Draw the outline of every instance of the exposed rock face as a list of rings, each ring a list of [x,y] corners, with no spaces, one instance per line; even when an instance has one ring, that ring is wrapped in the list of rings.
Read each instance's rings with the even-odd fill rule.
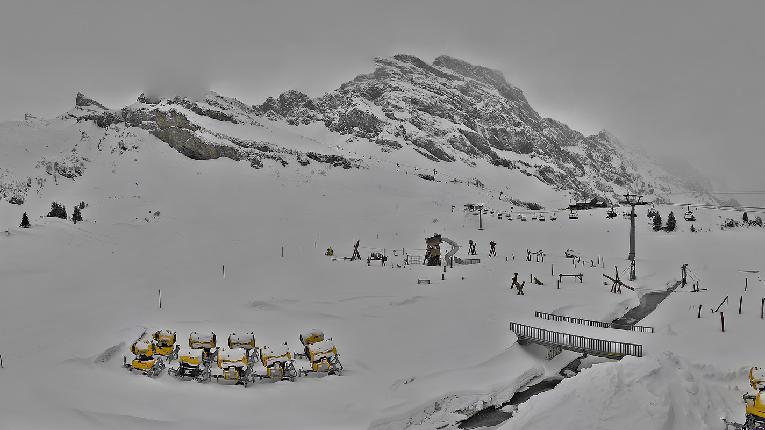
[[[272,160],[283,166],[289,165],[288,159],[294,159],[303,165],[309,164],[309,159],[345,169],[361,166],[357,161],[347,159],[341,156],[312,153],[305,154],[283,148],[267,142],[247,141],[206,129],[191,117],[196,115],[234,124],[258,125],[257,118],[259,111],[235,99],[223,97],[210,91],[202,100],[193,100],[183,97],[177,97],[170,99],[157,99],[141,94],[136,104],[117,110],[109,110],[102,105],[80,94],[77,95],[75,108],[61,117],[75,119],[79,121],[93,121],[98,127],[107,128],[116,124],[143,129],[186,156],[198,160],[205,160],[225,157],[236,161],[247,160],[253,168],[263,168],[263,160]],[[275,110],[298,109],[299,103],[286,96],[275,102]],[[67,172],[56,172],[62,176],[69,177]],[[300,100],[299,93],[295,92],[295,100]]]
[[[82,107],[91,106],[99,108],[103,110],[109,110],[105,106],[98,102],[90,98],[79,92],[76,95],[75,106]]]
[[[446,56],[440,56],[431,64],[411,55],[397,55],[391,58],[376,58],[374,71],[364,74],[315,99],[293,89],[253,107],[212,92],[199,99],[179,97],[161,99],[141,94],[137,103],[119,110],[110,110],[94,100],[78,93],[75,108],[62,117],[91,121],[104,128],[117,124],[142,128],[185,155],[194,159],[230,158],[234,160],[248,160],[253,167],[260,168],[266,158],[285,165],[294,160],[304,166],[314,161],[344,168],[359,167],[359,162],[315,153],[305,153],[280,147],[277,142],[246,141],[206,129],[209,119],[239,125],[259,125],[263,118],[299,125],[321,123],[330,130],[364,139],[388,152],[408,148],[435,162],[459,162],[474,166],[480,160],[533,177],[559,190],[569,191],[578,199],[605,198],[612,202],[628,191],[637,191],[656,201],[668,201],[672,186],[705,193],[701,182],[680,179],[644,156],[627,150],[606,130],[587,136],[554,119],[541,117],[531,106],[520,89],[508,82],[501,72]]]
[[[553,119],[541,117],[531,106],[520,89],[507,82],[501,72],[446,56],[439,56],[431,65],[412,55],[397,55],[392,58],[375,59],[376,68],[372,73],[361,75],[320,97],[313,99],[298,91],[289,91],[276,98],[270,98],[254,109],[260,114],[284,120],[293,125],[320,121],[333,131],[368,139],[392,151],[408,145],[424,156],[436,161],[452,162],[464,158],[483,158],[495,165],[521,171],[562,190],[571,190],[579,198],[602,196],[615,199],[627,188],[650,194],[670,191],[668,186],[645,176],[636,162],[637,155],[628,153],[614,137],[606,132],[586,136]]]
[[[181,153],[193,159],[202,160],[226,157],[237,161],[243,159],[243,154],[234,147],[215,144],[205,141],[194,134],[200,128],[191,122],[182,114],[173,110],[167,111],[153,111],[154,126],[150,128],[150,133]]]

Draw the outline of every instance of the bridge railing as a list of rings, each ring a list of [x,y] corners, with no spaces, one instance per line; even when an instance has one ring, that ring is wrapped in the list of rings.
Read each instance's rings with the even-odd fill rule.
[[[553,314],[539,311],[535,311],[535,317],[538,318],[555,321],[562,321],[571,323],[596,327],[620,329],[646,333],[654,333],[654,328],[649,326],[629,325],[615,325],[611,323],[592,320],[574,317]]]
[[[617,355],[626,356],[624,355],[642,356],[642,345],[610,340],[593,338],[566,333],[552,331],[541,328],[518,323],[510,322],[510,330],[514,332],[520,339],[528,340],[550,344],[558,345],[566,349],[604,356]]]

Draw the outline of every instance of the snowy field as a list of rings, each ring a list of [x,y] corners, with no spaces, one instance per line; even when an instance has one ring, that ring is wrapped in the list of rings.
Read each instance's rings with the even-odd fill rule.
[[[677,290],[640,324],[656,327],[656,334],[632,333],[545,321],[545,328],[643,344],[644,357],[596,364],[522,405],[502,429],[719,429],[721,415],[742,421],[748,367],[763,364],[765,348],[757,340],[761,325],[760,306],[765,290],[757,275],[742,271],[761,269],[765,229],[746,228],[720,231],[721,221],[738,213],[697,209],[699,233],[690,232],[681,207],[657,207],[664,218],[670,209],[679,217],[677,233],[652,232],[643,206],[638,209],[638,280],[620,294],[611,294],[602,273],[612,275],[616,265],[627,280],[628,219],[606,219],[604,210],[581,212],[578,221],[559,210],[557,221],[511,221],[486,214],[479,232],[477,216],[463,212],[462,204],[483,201],[493,210],[520,212],[498,194],[541,203],[548,209],[565,207],[569,199],[526,176],[487,166],[483,169],[435,164],[402,150],[391,155],[311,126],[280,129],[275,123],[266,125],[296,146],[309,139],[313,149],[359,157],[365,168],[345,170],[320,164],[252,169],[247,163],[228,160],[191,161],[146,133],[126,138],[136,147],[123,152],[95,149],[103,129],[56,120],[48,124],[23,122],[1,124],[0,166],[23,178],[39,156],[64,156],[75,144],[89,159],[84,176],[73,180],[60,177],[32,194],[21,207],[0,202],[0,355],[0,429],[202,429],[358,429],[451,428],[480,408],[504,403],[520,388],[556,373],[577,355],[566,351],[548,362],[542,347],[520,347],[507,323],[544,324],[533,316],[535,310],[610,322],[638,303],[640,294],[665,289],[680,278],[680,265],[687,262],[702,291]],[[222,341],[231,332],[254,332],[259,346],[287,343],[294,352],[300,349],[299,332],[320,327],[336,342],[345,371],[342,375],[241,387],[178,381],[165,374],[155,380],[124,371],[122,357],[139,334],[165,328],[175,331],[183,344],[191,331],[214,331]],[[458,257],[466,257],[468,239],[477,241],[480,264],[450,267],[441,281],[442,267],[404,266],[403,254],[424,255],[425,238],[437,232],[461,244]],[[87,201],[83,223],[43,217],[54,199],[67,205]],[[358,239],[363,257],[376,250],[390,256],[389,266],[345,261]],[[527,283],[523,297],[507,288],[515,271]],[[485,190],[447,181],[453,178],[481,177]],[[437,167],[439,183],[414,176],[413,165],[425,172]],[[557,273],[583,273],[584,283],[567,279],[556,289]],[[721,333],[719,314],[712,312],[725,297],[726,333]],[[525,261],[527,248],[547,253],[543,263]],[[563,254],[573,248],[586,264],[575,267]],[[32,229],[16,228],[24,211],[30,215]],[[488,258],[488,242],[497,241],[498,257]],[[163,309],[157,307],[157,290],[162,289]],[[545,285],[528,284],[531,273]],[[600,255],[604,261],[600,267],[589,267]],[[418,285],[417,279],[431,279],[431,285]],[[335,259],[323,254],[331,245]]]

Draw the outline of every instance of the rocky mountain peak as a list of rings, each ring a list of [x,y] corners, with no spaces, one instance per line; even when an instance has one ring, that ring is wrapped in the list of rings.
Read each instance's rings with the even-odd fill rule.
[[[111,110],[79,93],[75,112],[67,114],[79,121],[92,120],[102,127],[117,123],[143,128],[191,158],[217,158],[248,159],[255,166],[268,157],[284,163],[284,157],[273,155],[278,142],[249,142],[209,130],[209,119],[244,126],[262,126],[261,118],[297,125],[319,123],[331,131],[364,139],[384,152],[408,149],[434,162],[462,163],[475,168],[481,163],[519,172],[581,199],[602,198],[613,201],[628,190],[668,201],[673,187],[685,187],[684,183],[643,155],[630,151],[606,130],[588,136],[553,118],[542,118],[529,103],[521,90],[508,82],[500,71],[444,55],[429,63],[413,55],[401,54],[374,60],[374,71],[360,75],[319,97],[312,97],[298,90],[289,90],[251,106],[211,91],[194,98],[180,96],[161,98],[141,93],[137,103],[117,111]]]
[[[151,95],[147,95],[146,93],[142,93],[138,96],[137,101],[140,103],[152,105],[160,104],[161,100],[159,97]]]
[[[109,110],[104,105],[91,98],[80,92],[77,92],[75,99],[75,106],[80,107],[96,107],[105,110]]]

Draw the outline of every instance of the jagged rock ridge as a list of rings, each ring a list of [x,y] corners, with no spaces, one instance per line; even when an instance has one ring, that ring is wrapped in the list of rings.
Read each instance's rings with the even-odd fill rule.
[[[368,139],[393,151],[409,144],[424,156],[436,161],[451,162],[460,160],[471,164],[477,159],[485,159],[495,165],[523,171],[559,189],[572,191],[579,198],[601,196],[614,199],[629,189],[666,200],[673,186],[682,186],[681,182],[665,172],[646,158],[623,147],[614,136],[604,130],[588,137],[553,119],[541,117],[531,106],[520,89],[507,82],[501,72],[446,56],[439,56],[431,65],[412,55],[397,55],[392,58],[377,58],[375,70],[343,84],[337,89],[315,99],[297,91],[288,91],[255,107],[259,114],[295,125],[321,121],[331,130]]]

